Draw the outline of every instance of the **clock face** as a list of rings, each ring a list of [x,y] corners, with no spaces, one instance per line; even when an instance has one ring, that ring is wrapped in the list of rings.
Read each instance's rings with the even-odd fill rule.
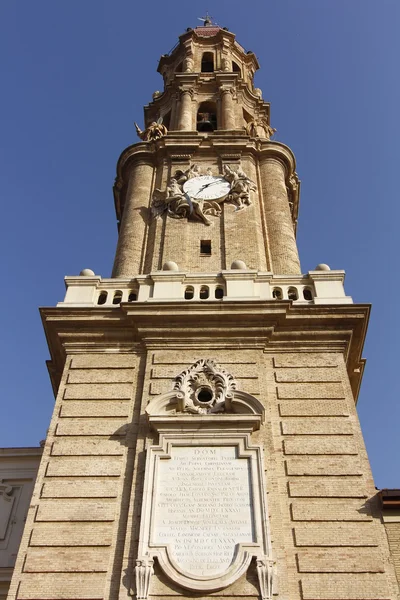
[[[216,200],[224,198],[228,195],[231,187],[229,182],[222,177],[218,176],[210,176],[201,176],[190,179],[184,183],[183,188],[184,192],[188,194],[192,199],[199,200]]]

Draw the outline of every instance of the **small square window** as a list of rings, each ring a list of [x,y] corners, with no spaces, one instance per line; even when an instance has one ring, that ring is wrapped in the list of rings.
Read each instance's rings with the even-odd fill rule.
[[[210,256],[212,252],[211,251],[211,240],[201,240],[200,243],[200,254],[206,256]]]

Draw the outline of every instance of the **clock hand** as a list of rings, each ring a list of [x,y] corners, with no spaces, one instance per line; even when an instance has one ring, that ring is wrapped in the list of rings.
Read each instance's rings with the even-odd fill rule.
[[[203,191],[203,190],[211,185],[218,183],[220,182],[218,181],[215,181],[211,182],[207,184],[206,184],[200,188],[200,189],[197,193],[195,197],[197,197],[199,193]]]

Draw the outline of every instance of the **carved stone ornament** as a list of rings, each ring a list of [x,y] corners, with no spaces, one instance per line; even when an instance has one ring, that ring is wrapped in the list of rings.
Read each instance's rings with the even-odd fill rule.
[[[167,135],[168,131],[166,127],[162,122],[162,117],[156,122],[152,122],[143,132],[135,121],[135,126],[138,137],[144,141],[155,141]]]
[[[230,407],[237,385],[232,375],[226,372],[211,359],[200,359],[187,369],[178,375],[173,389],[178,392],[177,396],[179,400],[179,410],[192,413],[205,414],[223,412]]]
[[[213,224],[207,216],[220,216],[222,211],[221,204],[225,201],[236,206],[237,211],[251,205],[250,193],[258,191],[256,185],[240,167],[232,167],[224,165],[223,174],[214,176],[210,167],[206,168],[203,173],[197,165],[193,164],[186,171],[178,170],[170,180],[165,190],[155,189],[153,195],[151,209],[151,214],[154,219],[166,213],[171,218],[181,219],[200,220],[206,225]]]
[[[165,575],[179,587],[206,595],[225,588],[235,582],[250,568],[258,576],[261,600],[271,600],[273,583],[276,588],[269,530],[265,476],[262,447],[251,440],[251,433],[260,426],[265,410],[261,402],[252,396],[238,389],[234,377],[208,358],[201,358],[175,377],[174,390],[152,399],[146,410],[150,425],[159,436],[158,443],[147,448],[146,466],[136,571],[137,599],[145,600],[151,592],[151,577],[155,559]]]

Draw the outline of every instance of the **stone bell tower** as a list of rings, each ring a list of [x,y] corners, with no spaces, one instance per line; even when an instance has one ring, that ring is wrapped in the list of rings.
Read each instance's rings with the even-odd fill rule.
[[[259,62],[236,41],[235,35],[206,19],[204,26],[186,30],[171,54],[162,56],[158,67],[165,84],[146,108],[143,130],[137,125],[140,141],[124,150],[118,162],[114,193],[119,235],[112,278],[103,278],[86,269],[78,276],[66,278],[66,297],[55,307],[41,310],[51,357],[47,365],[57,398],[9,595],[15,600],[92,600],[129,598],[156,600],[175,597],[323,600],[398,599],[398,588],[355,407],[364,366],[361,356],[370,306],[357,304],[343,291],[344,272],[321,264],[313,271],[301,273],[295,236],[299,201],[299,182],[291,149],[273,139],[269,107],[252,81]]]

